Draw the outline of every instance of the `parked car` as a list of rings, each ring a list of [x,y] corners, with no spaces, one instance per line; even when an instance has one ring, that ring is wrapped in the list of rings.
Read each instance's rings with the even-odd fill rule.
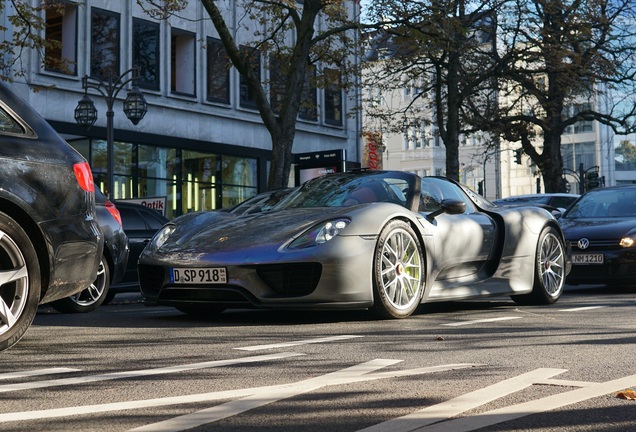
[[[308,181],[301,187],[293,191],[269,211],[218,219],[212,212],[186,215],[176,218],[161,229],[139,258],[140,285],[145,304],[171,306],[190,314],[210,314],[230,308],[315,309],[371,309],[382,317],[402,318],[411,315],[421,302],[448,300],[494,295],[510,295],[519,303],[547,304],[556,302],[561,295],[569,265],[560,226],[549,212],[535,206],[499,208],[450,179],[439,177],[419,177],[411,173],[396,171],[360,171],[325,175]]]
[[[95,215],[95,199],[92,173],[87,161],[63,140],[45,120],[9,89],[8,85],[0,83],[0,350],[7,349],[19,341],[31,324],[39,305],[67,297],[87,287],[95,279],[103,248],[103,240]]]
[[[116,294],[126,292],[139,292],[139,283],[137,271],[137,263],[139,256],[144,248],[156,232],[164,225],[168,222],[168,219],[156,210],[147,207],[140,204],[124,201],[116,201],[116,206],[119,211],[124,231],[128,240],[129,248],[129,254],[126,267],[119,281],[111,285],[103,304],[109,303],[114,298]]]
[[[523,205],[532,204],[542,206],[550,210],[557,209],[561,212],[563,212],[575,201],[579,198],[580,194],[562,193],[544,193],[540,194],[530,194],[513,196],[492,201],[495,205]]]
[[[96,207],[97,219],[104,238],[104,247],[95,281],[83,290],[66,298],[52,302],[51,306],[58,311],[64,313],[84,313],[93,311],[109,298],[111,285],[123,279],[128,260],[129,252],[128,239],[122,226],[122,220],[119,209],[95,186]]]
[[[636,184],[625,186],[608,187],[590,190],[577,201],[570,208],[559,220],[567,242],[572,246],[572,270],[567,279],[568,284],[603,284],[614,285],[627,284],[631,285],[636,284],[636,207]]]

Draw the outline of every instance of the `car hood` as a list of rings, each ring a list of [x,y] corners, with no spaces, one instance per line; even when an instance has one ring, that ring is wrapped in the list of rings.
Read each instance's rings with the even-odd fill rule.
[[[613,218],[595,219],[577,218],[573,219],[565,218],[560,218],[559,222],[564,233],[565,238],[569,240],[577,240],[580,238],[585,237],[591,240],[604,239],[610,239],[619,238],[636,231],[636,220],[633,218]]]
[[[348,212],[342,208],[313,208],[311,209],[292,209],[239,216],[223,212],[210,212],[193,217],[174,221],[177,228],[159,251],[163,254],[169,253],[200,252],[211,253],[230,250],[278,247],[317,223],[328,219],[332,217],[341,216]]]

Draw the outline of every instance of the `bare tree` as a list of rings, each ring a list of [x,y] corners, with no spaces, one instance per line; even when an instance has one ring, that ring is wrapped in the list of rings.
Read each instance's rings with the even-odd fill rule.
[[[200,0],[218,33],[232,64],[244,78],[272,140],[272,159],[268,182],[269,189],[287,186],[292,160],[292,152],[298,115],[304,103],[313,103],[309,100],[303,100],[308,83],[317,88],[334,83],[328,72],[337,70],[342,79],[334,82],[344,89],[354,81],[346,78],[355,75],[357,67],[352,56],[357,50],[356,42],[359,25],[356,2],[341,0],[245,0],[236,2],[245,13],[244,18],[258,26],[242,29],[252,31],[253,38],[241,44],[237,41],[235,29],[225,21],[223,12],[214,0]],[[188,0],[137,0],[152,16],[165,17],[180,10],[188,5]],[[262,80],[254,65],[258,57],[269,59],[276,79]],[[277,100],[271,100],[271,89],[277,90]]]
[[[371,9],[370,15],[374,21],[385,22],[383,30],[373,35],[375,39],[371,44],[380,42],[389,51],[372,66],[373,73],[366,82],[370,86],[380,88],[387,91],[410,85],[417,88],[416,94],[408,104],[388,110],[370,112],[371,116],[381,116],[388,125],[393,117],[392,130],[399,131],[401,121],[403,129],[407,129],[413,121],[431,125],[444,144],[446,152],[446,176],[459,180],[459,146],[461,133],[473,131],[468,119],[472,117],[466,109],[479,103],[480,108],[491,99],[495,66],[492,53],[495,48],[495,3],[489,0],[428,0],[420,1],[386,0],[375,2]]]
[[[634,130],[636,117],[636,30],[635,21],[636,3],[632,0],[516,0],[498,12],[502,47],[498,120],[490,126],[510,141],[518,141],[541,172],[547,192],[565,191],[561,151],[561,136],[567,128],[583,121],[597,121],[612,128],[615,133],[628,133]]]

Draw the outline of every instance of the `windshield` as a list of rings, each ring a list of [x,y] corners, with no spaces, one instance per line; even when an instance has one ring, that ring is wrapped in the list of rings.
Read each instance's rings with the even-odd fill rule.
[[[364,172],[362,173],[340,173],[323,176],[307,181],[304,185],[287,196],[276,206],[277,210],[288,208],[336,207],[343,207],[376,202],[391,202],[407,207],[411,201],[415,177],[406,173]]]
[[[567,211],[563,217],[568,218],[593,218],[632,217],[636,216],[636,188],[628,187],[624,188],[598,189],[588,192]]]

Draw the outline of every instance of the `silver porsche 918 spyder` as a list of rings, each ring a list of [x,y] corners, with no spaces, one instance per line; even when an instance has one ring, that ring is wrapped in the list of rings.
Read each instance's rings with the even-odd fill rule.
[[[419,177],[411,173],[395,171],[360,171],[326,175],[309,181],[285,195],[282,200],[267,211],[219,217],[218,212],[191,213],[177,218],[157,233],[139,259],[140,288],[146,305],[168,305],[190,314],[205,315],[232,308],[319,309],[371,309],[381,317],[402,318],[411,315],[422,302],[473,298],[482,296],[509,295],[519,304],[552,304],[560,298],[571,262],[558,223],[547,210],[537,207],[498,208],[468,189],[444,177]]]

